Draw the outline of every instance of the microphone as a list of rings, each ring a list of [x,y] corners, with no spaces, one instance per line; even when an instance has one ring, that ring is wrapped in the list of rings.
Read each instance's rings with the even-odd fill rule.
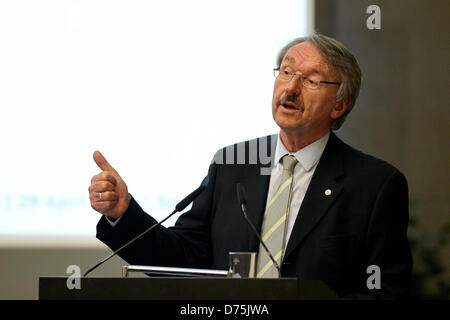
[[[104,263],[110,259],[125,248],[149,232],[156,227],[160,225],[168,219],[174,214],[183,210],[191,203],[202,193],[205,188],[206,187],[202,185],[199,187],[186,197],[182,200],[175,206],[175,210],[171,213],[165,218],[156,224],[153,225],[143,232],[131,240],[115,251],[107,257],[92,267],[88,271],[84,272],[86,273],[82,276],[85,277],[91,272]]]
[[[247,201],[246,192],[244,187],[241,183],[237,183],[236,186],[237,194],[239,203],[242,211],[247,222],[250,226],[253,231],[257,236],[261,245],[262,245],[265,250],[272,261],[277,270],[279,275],[281,274],[279,265],[278,264],[265,244],[260,235],[251,221],[248,217],[247,214]]]

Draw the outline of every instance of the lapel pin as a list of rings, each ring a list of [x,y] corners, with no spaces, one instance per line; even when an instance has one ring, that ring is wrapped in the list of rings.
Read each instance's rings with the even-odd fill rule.
[[[329,196],[329,195],[333,194],[332,193],[331,189],[326,189],[324,193],[325,193],[325,195]]]

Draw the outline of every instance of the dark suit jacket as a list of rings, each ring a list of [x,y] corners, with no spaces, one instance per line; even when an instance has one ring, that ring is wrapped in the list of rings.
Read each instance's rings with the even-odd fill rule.
[[[407,237],[408,213],[408,193],[406,179],[397,169],[385,162],[357,151],[344,143],[332,133],[310,183],[289,240],[281,267],[281,276],[322,280],[342,298],[395,298],[404,296],[409,290],[412,265],[412,259]],[[258,230],[261,230],[270,176],[260,174],[262,163],[255,164],[211,164],[207,176],[202,183],[207,187],[194,203],[191,210],[181,215],[174,227],[166,228],[159,226],[122,252],[120,256],[130,264],[176,266],[206,268],[228,269],[228,252],[233,251],[258,251],[258,240],[244,219],[237,200],[236,183],[241,182],[247,190],[248,206],[248,215]],[[97,226],[97,237],[112,249],[116,249],[157,222],[142,210],[133,198],[129,208],[113,229],[103,216]],[[366,282],[373,272],[366,269],[372,265],[378,266],[381,271],[381,289],[368,289]],[[269,141],[268,152],[273,150],[269,137],[264,137]],[[330,196],[324,193],[328,189],[332,190]]]

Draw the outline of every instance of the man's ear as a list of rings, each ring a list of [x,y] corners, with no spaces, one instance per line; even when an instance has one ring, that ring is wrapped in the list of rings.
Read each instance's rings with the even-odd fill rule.
[[[344,99],[337,102],[336,102],[331,112],[330,116],[333,120],[337,119],[343,115],[346,111],[348,107],[349,103],[348,99]]]

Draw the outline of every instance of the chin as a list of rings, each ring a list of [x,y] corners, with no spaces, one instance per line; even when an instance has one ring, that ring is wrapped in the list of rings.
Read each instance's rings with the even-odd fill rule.
[[[285,129],[293,129],[299,127],[299,119],[295,119],[292,117],[288,117],[284,115],[281,115],[277,114],[279,115],[274,115],[274,119],[276,123],[280,128]]]
[[[277,119],[275,121],[276,123],[282,130],[289,131],[297,129],[299,126],[299,124],[295,122],[284,119],[281,120]]]

